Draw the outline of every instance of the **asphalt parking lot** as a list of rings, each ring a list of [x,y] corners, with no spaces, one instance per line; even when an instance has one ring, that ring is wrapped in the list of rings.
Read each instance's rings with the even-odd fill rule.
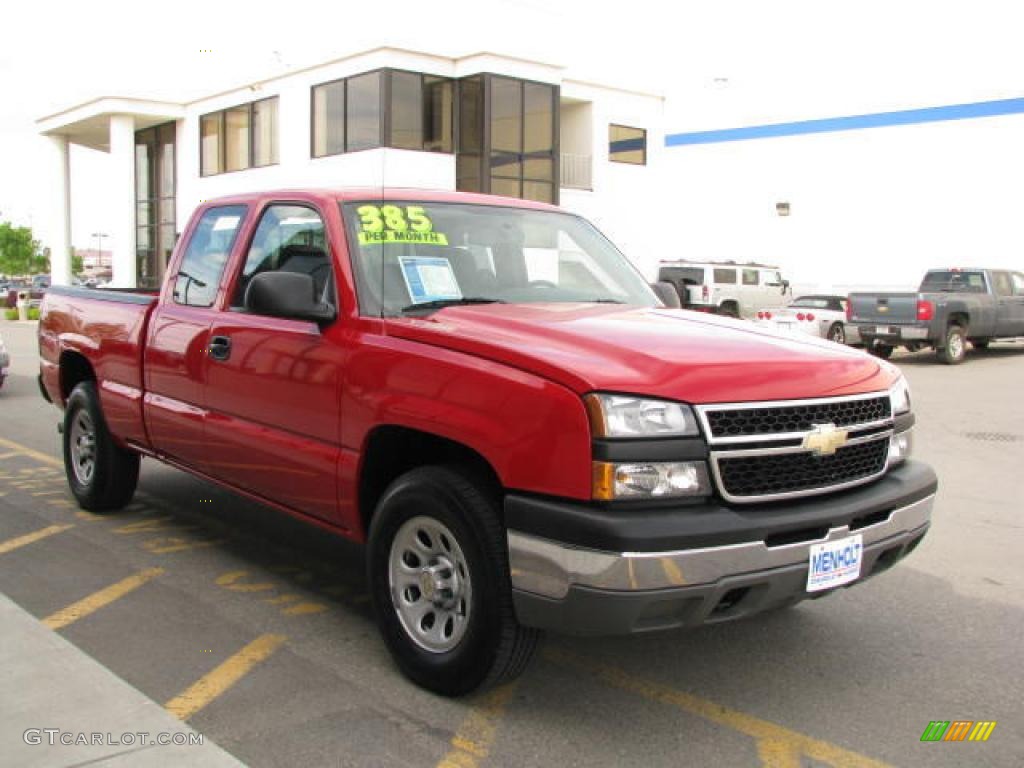
[[[0,592],[56,630],[73,645],[249,765],[541,766],[698,765],[751,766],[1020,766],[1024,752],[1021,639],[1024,634],[1024,501],[1024,342],[998,343],[955,367],[937,364],[929,352],[894,357],[912,384],[917,419],[916,456],[934,464],[941,482],[931,533],[907,561],[864,585],[778,613],[693,631],[630,638],[580,640],[550,635],[534,664],[516,684],[490,693],[451,702],[406,684],[391,664],[372,621],[358,547],[154,462],[145,462],[136,502],[122,512],[98,517],[78,510],[65,488],[56,430],[57,410],[39,398],[33,326],[0,322],[0,330],[13,357],[12,375],[0,392]],[[922,732],[931,720],[997,721],[988,742],[921,743]],[[82,762],[68,746],[62,765]],[[219,684],[196,684],[224,671]],[[0,739],[21,739],[6,727]]]

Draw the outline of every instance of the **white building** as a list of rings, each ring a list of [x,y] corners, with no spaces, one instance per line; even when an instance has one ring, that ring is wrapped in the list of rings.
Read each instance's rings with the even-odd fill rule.
[[[451,58],[395,48],[376,48],[182,104],[105,96],[39,119],[38,128],[52,144],[53,205],[60,209],[64,241],[52,243],[54,282],[68,282],[71,265],[59,255],[69,252],[71,199],[69,145],[74,144],[109,152],[116,175],[115,196],[110,200],[114,285],[154,287],[159,283],[177,237],[197,203],[221,195],[275,188],[381,186],[477,191],[554,202],[589,217],[626,251],[648,252],[653,230],[634,214],[650,189],[658,188],[657,171],[664,148],[663,103],[661,96],[570,79],[561,66],[487,53]]]

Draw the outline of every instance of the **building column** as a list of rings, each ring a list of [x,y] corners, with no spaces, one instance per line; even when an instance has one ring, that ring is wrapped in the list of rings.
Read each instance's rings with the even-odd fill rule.
[[[112,254],[112,287],[135,288],[137,281],[135,212],[135,121],[132,115],[115,115],[110,118],[110,149],[112,169],[113,191],[111,202],[111,223],[110,239]]]
[[[51,135],[46,137],[52,148],[53,167],[49,175],[53,180],[51,199],[55,216],[50,225],[49,239],[51,274],[51,283],[57,285],[68,285],[71,281],[71,211],[70,188],[70,160],[69,143],[67,137],[62,135]]]

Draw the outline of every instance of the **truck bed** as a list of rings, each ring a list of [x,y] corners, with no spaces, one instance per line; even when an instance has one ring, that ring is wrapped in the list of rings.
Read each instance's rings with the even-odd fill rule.
[[[157,292],[53,286],[49,289],[42,302],[39,332],[41,371],[41,383],[47,394],[54,402],[62,404],[69,393],[63,390],[60,378],[60,355],[81,355],[95,370],[102,404],[107,421],[116,426],[113,431],[121,438],[147,444],[142,412],[143,376],[142,354],[149,318],[158,298]]]

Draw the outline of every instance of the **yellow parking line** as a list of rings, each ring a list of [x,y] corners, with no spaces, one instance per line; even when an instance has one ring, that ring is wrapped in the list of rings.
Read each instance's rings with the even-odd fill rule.
[[[60,629],[86,616],[128,594],[164,572],[163,568],[151,568],[142,571],[94,593],[70,605],[43,619],[42,623],[50,628],[55,630]]]
[[[0,554],[4,554],[47,537],[64,531],[75,526],[72,524],[64,524],[62,525],[52,525],[34,532],[10,539],[4,542],[0,542]]]
[[[63,462],[57,459],[18,443],[8,440],[4,438],[0,438],[0,446],[21,455],[27,456],[36,460],[54,467],[63,468]]]
[[[510,683],[485,694],[471,709],[451,740],[451,750],[437,763],[437,768],[476,768],[478,761],[486,758],[494,741],[498,727],[507,704],[515,691],[515,683]]]
[[[173,715],[182,720],[188,719],[226,691],[236,683],[256,665],[266,659],[286,641],[286,637],[281,635],[266,634],[253,641],[205,675],[183,692],[166,703],[165,708]]]
[[[756,739],[763,765],[772,768],[788,768],[799,765],[799,756],[805,756],[837,768],[892,768],[887,764],[822,740],[816,739],[687,693],[631,675],[615,667],[590,661],[569,652],[549,647],[544,653],[545,658],[576,670],[590,673],[603,683],[635,694],[647,699],[678,708],[709,721],[738,731]]]

